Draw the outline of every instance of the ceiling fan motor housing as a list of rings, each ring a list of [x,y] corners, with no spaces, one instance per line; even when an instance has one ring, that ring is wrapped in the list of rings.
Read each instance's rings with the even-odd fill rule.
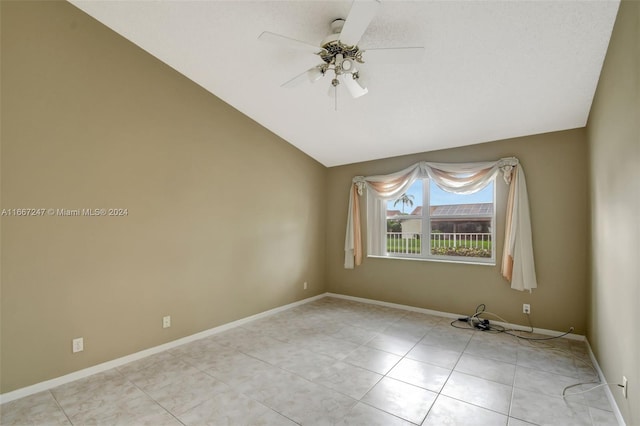
[[[323,61],[330,65],[338,65],[342,69],[342,61],[337,61],[338,55],[342,55],[343,60],[348,59],[355,62],[364,63],[362,59],[362,53],[363,53],[357,45],[351,46],[346,45],[340,42],[339,38],[345,22],[341,17],[333,21],[330,25],[332,33],[323,40],[321,46],[323,50],[319,55]],[[350,62],[349,67],[345,67],[344,71],[346,71],[354,65]]]
[[[362,56],[363,50],[362,52],[358,46],[346,46],[338,40],[331,41],[322,45],[323,50],[319,55],[326,63],[330,64],[335,63],[336,57],[341,54],[344,59],[349,58],[357,62],[363,63]]]

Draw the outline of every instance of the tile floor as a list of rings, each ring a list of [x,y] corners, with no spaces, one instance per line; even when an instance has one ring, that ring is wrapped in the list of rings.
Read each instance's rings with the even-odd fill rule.
[[[531,344],[507,335],[452,328],[449,319],[418,313],[327,297],[204,339],[169,350],[96,375],[2,405],[0,421],[3,425],[94,425],[385,425],[597,425],[617,425],[616,419],[603,388],[563,399],[560,394],[565,386],[594,379],[594,375],[584,343],[560,338],[544,344]]]

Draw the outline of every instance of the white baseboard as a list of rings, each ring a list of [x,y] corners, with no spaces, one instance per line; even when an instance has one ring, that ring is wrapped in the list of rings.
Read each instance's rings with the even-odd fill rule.
[[[626,425],[610,387],[605,385],[604,388],[611,406],[612,406],[614,413],[619,425],[624,426]],[[601,383],[608,383],[600,367],[589,343],[587,339],[585,339],[589,355],[593,365],[599,377]]]
[[[357,297],[331,293],[326,293],[327,296],[348,300],[388,307],[427,314],[454,319],[468,316],[468,314],[457,314],[438,311],[399,304]],[[494,324],[513,329],[524,331],[530,331],[530,327],[514,324],[496,321],[490,321]],[[553,336],[557,336],[564,333],[564,332],[538,328],[533,328],[533,332],[544,335]],[[569,339],[582,341],[586,340],[584,335],[569,333],[562,337]]]
[[[48,390],[61,385],[99,373],[103,372],[166,350],[210,336],[245,324],[316,300],[326,297],[326,293],[318,295],[272,309],[200,332],[160,345],[119,358],[90,367],[62,376],[2,394],[0,394],[0,404],[2,404],[24,397]]]

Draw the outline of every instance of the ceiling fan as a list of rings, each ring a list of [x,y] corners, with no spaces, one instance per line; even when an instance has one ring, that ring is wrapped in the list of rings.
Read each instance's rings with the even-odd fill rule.
[[[317,81],[328,74],[333,77],[329,89],[329,94],[337,99],[338,86],[342,84],[354,99],[369,93],[367,87],[362,83],[359,65],[366,61],[385,63],[403,63],[418,62],[421,58],[424,51],[424,47],[378,48],[371,48],[363,49],[358,46],[359,42],[375,15],[380,5],[380,0],[354,0],[348,15],[347,19],[336,19],[330,24],[332,33],[323,39],[319,46],[267,31],[263,32],[258,38],[261,40],[304,51],[320,56],[323,62],[315,66],[284,83],[281,87],[294,87],[306,80],[313,82]]]

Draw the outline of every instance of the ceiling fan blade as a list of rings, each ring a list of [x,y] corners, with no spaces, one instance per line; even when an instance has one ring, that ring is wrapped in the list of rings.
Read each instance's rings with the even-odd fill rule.
[[[325,50],[318,46],[317,46],[285,36],[265,31],[257,38],[260,40],[265,41],[287,47],[295,49],[304,51],[315,54],[319,54],[321,52]]]
[[[360,85],[360,83],[349,74],[342,76],[342,82],[353,98],[358,98],[368,93],[368,89]]]
[[[323,76],[322,72],[320,70],[320,66],[316,66],[311,68],[296,76],[281,85],[281,87],[291,88],[299,85],[305,81],[315,82]]]
[[[368,49],[364,50],[362,58],[366,63],[417,63],[421,61],[425,51],[424,47],[406,47],[402,48],[388,48]]]
[[[380,0],[354,0],[352,4],[351,8],[339,37],[339,40],[344,44],[348,46],[353,46],[357,45],[376,13],[380,4]]]

